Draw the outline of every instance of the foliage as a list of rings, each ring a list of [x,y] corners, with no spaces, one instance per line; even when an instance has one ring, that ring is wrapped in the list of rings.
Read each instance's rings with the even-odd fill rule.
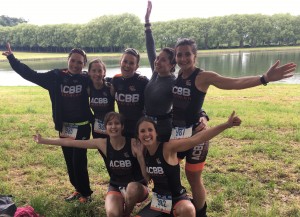
[[[15,26],[21,23],[27,23],[27,21],[22,18],[18,18],[10,17],[3,15],[1,15],[0,18],[0,26]]]
[[[197,18],[181,19],[162,22],[155,22],[151,24],[158,49],[166,46],[173,47],[178,38],[187,37],[192,38],[197,42],[199,49],[234,48],[276,46],[294,46],[299,44],[300,36],[300,16],[295,16],[288,14],[276,14],[271,16],[259,14],[247,15],[239,15],[235,14],[227,16],[206,18]],[[107,15],[96,18],[85,24],[62,24],[38,26],[24,23],[11,27],[5,27],[0,25],[0,46],[3,46],[7,41],[11,42],[14,49],[21,51],[54,52],[66,52],[75,47],[80,47],[89,52],[119,52],[128,47],[133,47],[145,51],[144,32],[143,24],[137,16],[126,13],[119,15]]]

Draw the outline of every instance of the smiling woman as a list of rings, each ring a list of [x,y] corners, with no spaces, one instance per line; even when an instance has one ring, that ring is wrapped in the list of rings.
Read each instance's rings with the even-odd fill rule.
[[[52,105],[52,112],[55,128],[59,133],[59,137],[75,139],[85,140],[90,138],[91,128],[90,123],[93,118],[89,105],[88,87],[89,83],[89,78],[81,73],[87,61],[86,53],[82,49],[75,48],[70,51],[67,61],[68,69],[56,69],[43,73],[38,73],[16,59],[13,53],[9,43],[7,43],[7,50],[2,53],[8,60],[13,70],[25,79],[38,85],[47,90],[49,93]],[[81,203],[86,203],[93,192],[90,187],[90,183],[87,168],[87,150],[68,147],[63,147],[62,149],[67,168],[69,179],[74,189],[75,192],[65,198],[66,201],[77,200]]]

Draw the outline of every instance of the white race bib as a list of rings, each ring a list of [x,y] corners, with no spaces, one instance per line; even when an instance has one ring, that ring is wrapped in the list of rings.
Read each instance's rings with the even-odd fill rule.
[[[172,128],[172,133],[170,139],[174,139],[187,138],[191,137],[192,135],[193,130],[192,127],[187,128],[183,127],[176,127]]]
[[[62,133],[61,131],[60,135],[61,137],[75,139],[77,135],[78,130],[78,126],[74,124],[67,123],[63,123]]]
[[[153,191],[151,204],[150,208],[153,210],[154,210],[170,214],[171,213],[172,205],[172,197],[170,196],[164,195],[160,195],[154,192]]]
[[[106,132],[105,128],[104,123],[103,121],[99,119],[95,119],[94,128],[94,132],[104,134],[106,134]]]

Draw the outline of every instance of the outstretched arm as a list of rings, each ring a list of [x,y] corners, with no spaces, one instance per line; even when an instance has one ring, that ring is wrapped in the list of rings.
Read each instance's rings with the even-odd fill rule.
[[[154,62],[156,58],[156,51],[154,39],[152,33],[150,19],[150,17],[152,9],[152,2],[150,1],[148,1],[147,10],[146,9],[145,20],[145,30],[146,44],[148,59],[153,73],[154,69]]]
[[[192,136],[192,137],[184,139],[177,139],[171,140],[164,145],[174,152],[180,152],[188,150],[199,144],[200,144],[213,138],[225,130],[234,126],[240,126],[241,122],[241,119],[237,116],[236,116],[234,110],[225,123],[224,123],[208,129],[204,131],[199,132]]]
[[[43,144],[60,146],[69,147],[83,148],[92,149],[99,149],[102,151],[106,139],[98,138],[100,139],[82,140],[75,140],[67,138],[44,138],[39,134],[37,132],[37,134],[33,136],[34,141],[39,144]]]
[[[266,85],[269,82],[278,81],[283,79],[288,78],[293,76],[297,65],[291,62],[280,66],[280,61],[278,60],[261,76],[252,76],[242,77],[238,78],[224,77],[214,72],[204,72],[202,77],[197,78],[196,84],[199,89],[207,89],[207,84],[216,86],[221,89],[244,89],[261,85],[262,84]]]

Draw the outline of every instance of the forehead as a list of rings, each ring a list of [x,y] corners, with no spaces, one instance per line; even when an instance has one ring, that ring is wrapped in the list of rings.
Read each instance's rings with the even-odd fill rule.
[[[169,54],[167,52],[163,51],[161,51],[158,56],[161,58],[169,58]]]
[[[119,124],[120,120],[117,116],[113,116],[109,118],[111,119],[108,120],[108,124],[110,122],[118,122]]]
[[[103,65],[98,62],[94,62],[93,64],[92,62],[91,68],[98,68],[103,69],[104,68]]]
[[[154,128],[154,125],[151,123],[147,121],[143,121],[139,126],[140,129],[147,128]]]
[[[134,56],[130,54],[126,53],[124,55],[123,53],[122,60],[122,61],[127,60],[125,61],[130,61],[136,63],[137,61],[137,57]]]
[[[176,48],[176,53],[188,53],[188,52],[192,53],[192,47],[189,45],[181,45]]]
[[[69,59],[78,60],[84,62],[84,57],[81,55],[77,53],[73,53],[71,54]]]

